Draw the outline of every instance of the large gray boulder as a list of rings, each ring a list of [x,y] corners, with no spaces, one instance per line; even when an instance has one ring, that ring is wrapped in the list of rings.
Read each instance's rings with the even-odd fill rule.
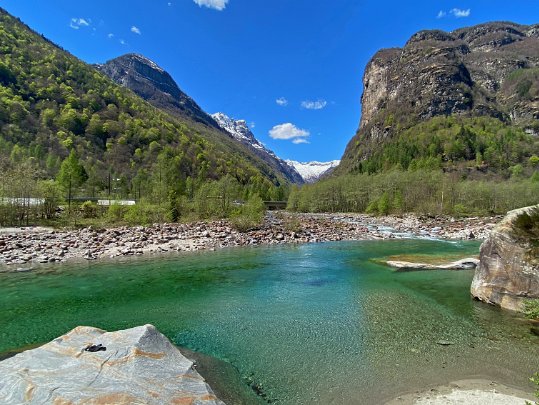
[[[36,349],[23,352],[0,363],[0,404],[165,404],[224,405],[214,394],[204,380],[193,368],[193,362],[184,357],[174,345],[151,324],[121,331],[107,332],[96,328],[80,326],[66,334]],[[107,349],[93,352],[84,350],[91,345],[101,345]]]
[[[503,308],[518,311],[522,311],[522,304],[525,299],[532,299],[539,298],[539,205],[509,211],[507,215],[493,230],[480,249],[480,263],[475,272],[471,288],[472,295],[482,301],[501,306]]]

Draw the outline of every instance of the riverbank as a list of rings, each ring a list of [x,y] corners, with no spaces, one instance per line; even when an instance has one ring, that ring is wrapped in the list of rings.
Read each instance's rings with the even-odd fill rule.
[[[468,239],[483,239],[501,217],[455,219],[448,217],[419,217],[415,215],[378,217],[361,214],[297,214],[281,212],[268,212],[261,227],[244,233],[238,232],[226,221],[197,222],[186,224],[156,224],[146,227],[119,227],[103,229],[87,228],[75,230],[56,230],[44,228],[0,228],[0,271],[26,271],[31,264],[64,262],[72,259],[87,260],[176,252],[187,252],[241,246],[269,245],[291,243],[311,243],[346,240],[367,240],[418,237],[459,240]]]
[[[479,405],[489,404],[492,405],[522,405],[529,401],[533,404],[534,398],[532,393],[526,392],[519,389],[506,386],[495,381],[483,379],[467,379],[452,382],[446,385],[434,387],[428,390],[405,394],[391,401],[387,402],[387,405],[447,405],[456,404]]]

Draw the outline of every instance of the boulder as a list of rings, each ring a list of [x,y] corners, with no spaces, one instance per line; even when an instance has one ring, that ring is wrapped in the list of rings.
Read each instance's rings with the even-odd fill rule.
[[[23,352],[0,363],[0,404],[41,404],[45,403],[72,404],[165,404],[225,405],[214,394],[204,380],[193,368],[193,362],[184,357],[174,345],[151,324],[121,331],[107,332],[96,328],[80,326],[66,334],[38,348]]]
[[[503,308],[518,311],[522,311],[522,304],[525,299],[534,299],[539,298],[539,205],[510,211],[504,219],[496,226],[482,245],[480,251],[480,263],[475,272],[471,288],[472,295],[482,301],[500,306]]]

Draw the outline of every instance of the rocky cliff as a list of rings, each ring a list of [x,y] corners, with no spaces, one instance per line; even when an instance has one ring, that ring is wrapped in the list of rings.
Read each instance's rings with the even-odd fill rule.
[[[136,54],[127,54],[95,66],[98,70],[108,76],[117,83],[131,90],[141,97],[157,107],[165,110],[181,117],[189,118],[213,127],[219,128],[216,122],[206,113],[201,109],[195,101],[181,90],[170,74],[160,67],[154,62],[144,56]]]
[[[539,298],[539,205],[510,211],[507,215],[494,229],[481,247],[480,254],[480,263],[475,273],[471,288],[472,295],[482,301],[497,305],[507,309],[520,311],[523,300]]]
[[[434,117],[455,115],[469,117],[487,116],[524,128],[529,134],[539,134],[539,25],[526,26],[508,22],[493,22],[449,32],[435,30],[421,31],[412,36],[403,48],[383,49],[376,53],[366,67],[363,79],[362,111],[360,124],[357,134],[348,145],[343,158],[348,167],[353,166],[353,161],[364,159],[381,143],[418,123]]]
[[[158,331],[151,324],[122,331],[108,332],[94,328],[81,326],[41,347],[21,353],[12,358],[0,362],[0,403],[5,404],[41,404],[45,403],[64,404],[84,403],[101,404],[179,404],[224,405],[213,393],[202,377],[193,368],[193,363],[185,357]]]

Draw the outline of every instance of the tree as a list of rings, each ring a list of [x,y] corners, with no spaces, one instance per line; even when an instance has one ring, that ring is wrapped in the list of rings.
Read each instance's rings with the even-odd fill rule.
[[[73,149],[70,154],[62,163],[59,172],[57,176],[57,180],[64,190],[68,192],[68,202],[69,208],[71,207],[72,193],[73,188],[77,188],[83,185],[88,178],[86,171],[80,162]]]

